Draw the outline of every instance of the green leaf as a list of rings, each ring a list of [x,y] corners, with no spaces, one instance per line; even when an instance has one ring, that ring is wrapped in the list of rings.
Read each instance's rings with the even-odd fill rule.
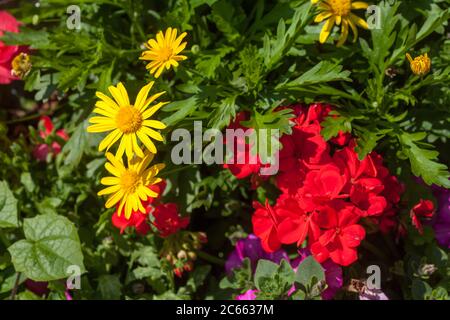
[[[47,281],[65,278],[69,275],[67,272],[67,268],[72,265],[78,266],[81,272],[84,272],[83,257],[81,250],[81,246],[75,225],[65,217],[51,214],[47,214],[25,219],[23,228],[26,239],[18,241],[8,248],[11,255],[13,264],[17,272],[22,272],[29,278],[36,281]]]
[[[279,20],[276,37],[272,39],[267,33],[265,36],[262,50],[262,54],[266,68],[269,71],[275,68],[292,47],[301,30],[308,24],[311,18],[311,4],[309,0],[302,5],[296,8],[289,27],[286,31],[285,22],[283,18]]]
[[[436,161],[438,158],[439,153],[438,151],[422,148],[421,145],[428,147],[428,145],[420,142],[422,140],[426,137],[426,133],[416,133],[412,134],[405,132],[398,136],[399,140],[403,147],[402,151],[410,159],[412,173],[417,176],[420,176],[428,185],[435,184],[446,188],[450,188],[450,181],[449,179],[450,175],[447,166]]]
[[[223,33],[226,38],[229,42],[233,42],[241,38],[241,33],[238,28],[245,19],[245,15],[242,9],[238,5],[234,5],[229,2],[225,0],[220,0],[212,5],[212,10],[211,19],[216,25],[218,30]]]
[[[63,165],[58,162],[58,173],[62,176],[67,176],[77,167],[81,160],[88,141],[88,135],[86,129],[88,125],[88,121],[84,121],[80,123],[73,134],[64,146],[62,150],[60,159],[64,159]]]
[[[358,128],[358,134],[357,145],[355,150],[358,154],[358,159],[362,160],[370,153],[372,152],[377,145],[378,141],[385,137],[386,134],[392,131],[392,129],[387,129],[381,130],[372,125],[367,128]]]
[[[6,181],[0,181],[0,228],[7,228],[18,227],[18,218],[17,201],[11,191]]]
[[[311,286],[319,281],[325,281],[325,275],[323,267],[315,260],[313,256],[310,256],[305,259],[302,262],[298,267],[295,276],[295,281],[300,284],[305,288],[311,288]]]
[[[173,126],[191,114],[196,108],[198,104],[196,95],[184,100],[172,102],[163,108],[162,111],[169,112],[176,111],[169,116],[161,120],[168,126]]]
[[[258,290],[258,298],[265,299],[276,299],[285,298],[294,281],[295,274],[290,265],[284,258],[279,265],[267,260],[259,260],[256,270],[254,278],[255,285]]]
[[[418,300],[424,300],[430,297],[432,292],[432,289],[428,283],[424,281],[418,279],[414,279],[412,283],[412,295],[413,299]]]
[[[304,73],[299,77],[294,80],[287,83],[278,85],[276,88],[277,90],[286,89],[288,90],[291,89],[295,90],[300,88],[318,84],[325,83],[333,81],[352,81],[349,77],[351,72],[343,69],[341,65],[327,61],[321,61],[316,65],[312,68]]]
[[[352,129],[351,120],[343,116],[333,117],[334,116],[330,116],[320,123],[322,127],[321,134],[326,141],[330,140],[331,138],[336,137],[339,133],[340,132],[351,132]]]
[[[106,300],[119,300],[121,297],[121,291],[122,285],[121,283],[118,275],[101,275],[98,280],[98,291],[101,297],[101,299]]]
[[[229,124],[231,119],[235,117],[236,113],[237,105],[235,104],[236,96],[231,96],[221,100],[220,104],[214,104],[215,109],[207,125],[211,128],[215,128],[220,130]]]
[[[254,279],[255,284],[258,289],[261,290],[261,285],[263,280],[269,278],[271,278],[276,272],[278,268],[278,265],[271,261],[262,259],[258,261],[258,264],[255,272]]]

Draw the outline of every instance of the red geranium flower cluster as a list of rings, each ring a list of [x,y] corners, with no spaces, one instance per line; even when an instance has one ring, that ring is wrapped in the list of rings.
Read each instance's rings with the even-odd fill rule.
[[[330,105],[314,104],[308,107],[298,105],[291,107],[295,116],[292,135],[286,135],[281,138],[283,147],[280,153],[280,172],[276,178],[276,182],[281,194],[272,208],[267,201],[264,206],[258,203],[254,204],[255,212],[252,219],[255,234],[261,238],[264,249],[270,252],[277,250],[283,244],[295,244],[299,246],[306,240],[312,253],[318,261],[322,262],[329,258],[336,263],[345,266],[349,265],[357,259],[357,248],[365,236],[365,230],[360,224],[361,218],[377,223],[382,231],[386,232],[395,225],[395,210],[403,189],[395,177],[389,174],[387,168],[383,166],[381,156],[373,152],[364,159],[359,161],[355,148],[355,144],[350,135],[342,133],[328,144],[320,134],[321,128],[320,123],[328,114],[331,109]]]
[[[172,203],[167,203],[165,204],[160,202],[160,196],[164,191],[166,184],[164,180],[157,184],[150,186],[150,189],[159,194],[158,198],[153,198],[149,197],[147,201],[143,202],[143,205],[146,209],[146,214],[137,211],[133,211],[128,221],[123,213],[119,216],[117,211],[118,205],[112,217],[112,222],[115,227],[119,228],[122,234],[127,227],[135,228],[138,234],[145,235],[151,231],[151,224],[155,227],[161,237],[166,237],[182,229],[186,228],[189,223],[189,217],[180,217],[176,204]]]

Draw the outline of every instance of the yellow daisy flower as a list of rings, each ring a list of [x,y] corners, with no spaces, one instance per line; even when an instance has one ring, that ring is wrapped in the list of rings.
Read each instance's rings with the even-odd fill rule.
[[[106,156],[109,161],[105,164],[105,168],[114,176],[105,177],[101,179],[101,183],[107,187],[98,193],[99,196],[106,195],[110,195],[106,203],[106,208],[110,208],[119,203],[118,214],[120,216],[124,208],[125,217],[129,219],[131,215],[132,211],[140,211],[145,215],[146,211],[141,202],[146,200],[150,197],[155,198],[159,195],[148,187],[160,182],[162,179],[155,176],[166,166],[162,163],[147,168],[153,159],[154,154],[147,151],[143,158],[134,158],[128,161],[128,167],[123,164],[122,159],[118,159],[108,152]]]
[[[424,55],[419,55],[419,56],[413,59],[409,53],[407,53],[406,56],[410,63],[411,70],[412,70],[414,74],[421,76],[425,75],[426,74],[430,71],[431,67],[431,61],[426,52]]]
[[[121,82],[116,87],[112,86],[108,88],[114,100],[100,92],[96,92],[96,96],[101,100],[96,102],[96,106],[93,112],[102,116],[93,116],[89,121],[92,125],[87,128],[87,131],[92,133],[107,132],[111,132],[99,143],[99,151],[108,150],[112,146],[120,139],[120,143],[117,152],[116,157],[121,158],[125,152],[128,158],[131,159],[135,153],[138,157],[144,157],[144,154],[138,143],[139,139],[151,153],[157,153],[157,149],[150,138],[159,141],[163,141],[163,138],[159,132],[153,129],[165,129],[166,125],[159,121],[149,119],[153,114],[168,102],[160,102],[150,107],[148,106],[166,92],[160,92],[155,94],[148,98],[147,97],[154,83],[155,82],[151,82],[140,90],[136,98],[135,104],[131,106],[127,91]]]
[[[329,36],[335,24],[340,26],[342,22],[340,39],[338,41],[337,46],[343,45],[347,39],[349,31],[349,26],[352,30],[354,35],[354,41],[356,41],[358,34],[357,25],[368,30],[368,25],[365,20],[352,13],[352,10],[364,9],[368,9],[368,4],[360,1],[344,0],[311,0],[313,4],[318,3],[320,13],[315,17],[314,22],[319,23],[326,20],[319,37],[320,43],[325,43]]]
[[[185,49],[187,42],[180,43],[187,34],[186,32],[182,33],[177,39],[177,29],[173,29],[169,27],[166,31],[165,36],[161,30],[157,35],[155,39],[150,39],[145,45],[148,50],[143,52],[140,59],[143,60],[153,61],[148,63],[146,67],[150,72],[150,74],[154,74],[155,78],[159,78],[165,67],[168,71],[171,66],[178,67],[178,61],[186,60],[188,57],[178,54]]]

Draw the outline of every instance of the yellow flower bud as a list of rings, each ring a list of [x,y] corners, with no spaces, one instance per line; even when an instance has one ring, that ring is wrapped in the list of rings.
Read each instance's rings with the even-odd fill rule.
[[[407,53],[406,56],[410,63],[410,66],[413,73],[417,75],[422,76],[426,74],[430,71],[431,65],[431,61],[427,54],[421,55],[413,59],[412,59],[411,55]]]

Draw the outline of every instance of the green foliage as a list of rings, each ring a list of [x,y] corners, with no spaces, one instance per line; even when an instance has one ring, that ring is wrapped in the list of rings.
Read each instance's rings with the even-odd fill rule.
[[[47,281],[60,279],[68,276],[68,267],[73,265],[78,267],[81,272],[84,272],[83,257],[76,227],[65,217],[50,214],[46,214],[27,219],[25,219],[23,228],[25,236],[25,240],[20,240],[8,248],[16,271],[22,272],[29,278],[36,281]]]
[[[18,220],[17,201],[9,188],[8,184],[4,181],[0,181],[0,228],[18,227]]]
[[[235,239],[251,232],[252,200],[276,199],[278,192],[273,186],[274,179],[238,179],[219,165],[174,165],[169,158],[175,142],[170,139],[173,129],[186,128],[192,135],[194,121],[201,121],[204,129],[224,130],[240,111],[249,115],[243,125],[268,131],[256,149],[264,162],[282,148],[279,135],[292,133],[292,111],[278,107],[298,103],[322,102],[332,104],[334,109],[322,124],[321,134],[328,141],[341,133],[352,133],[360,160],[373,151],[383,155],[387,166],[406,186],[406,195],[398,205],[402,228],[408,226],[408,238],[390,245],[386,263],[392,272],[386,282],[388,297],[412,299],[448,299],[449,281],[448,252],[438,248],[432,228],[427,226],[422,236],[410,225],[409,210],[421,198],[432,198],[431,191],[414,180],[417,175],[428,185],[434,184],[449,188],[448,151],[450,112],[450,41],[447,35],[450,7],[445,1],[376,1],[380,9],[380,29],[360,30],[358,41],[338,48],[332,43],[318,44],[318,35],[323,25],[312,22],[317,12],[310,0],[281,1],[277,0],[203,0],[137,1],[119,0],[81,1],[81,30],[67,29],[67,1],[41,0],[38,8],[30,0],[8,2],[7,7],[22,23],[20,33],[5,33],[0,39],[7,44],[30,46],[32,69],[25,79],[0,89],[0,299],[6,298],[17,288],[16,299],[40,299],[23,284],[26,278],[50,282],[48,299],[64,299],[63,281],[69,265],[79,265],[83,272],[82,289],[72,291],[77,299],[230,299],[251,289],[259,289],[258,299],[318,299],[325,288],[323,268],[312,258],[306,258],[295,273],[286,261],[276,264],[261,259],[255,271],[248,260],[224,278],[223,261],[231,251]],[[95,91],[107,92],[110,85],[122,80],[133,97],[143,84],[153,80],[139,59],[144,43],[170,25],[188,33],[185,55],[189,58],[178,67],[164,73],[155,83],[154,91],[167,91],[162,100],[170,101],[157,115],[169,127],[162,132],[165,139],[158,150],[157,160],[168,165],[162,173],[168,184],[162,201],[176,203],[181,213],[191,218],[189,228],[207,232],[208,242],[198,255],[193,272],[185,272],[181,279],[176,278],[162,250],[169,242],[152,232],[143,237],[128,229],[122,233],[110,223],[113,209],[107,210],[97,194],[105,160],[97,148],[102,135],[87,135],[88,118],[96,102]],[[405,53],[417,56],[426,52],[433,62],[430,73],[422,77],[412,74]],[[361,249],[362,263],[344,269],[345,282],[366,277],[363,270],[373,253]],[[62,152],[41,162],[35,159],[33,152],[39,143],[50,145],[54,142],[61,144]],[[40,137],[37,121],[41,115],[50,115],[55,129],[47,138]],[[377,240],[380,248],[385,248],[397,236],[387,235]],[[425,264],[438,268],[432,275],[425,275],[417,269]],[[66,142],[55,134],[62,128],[71,136]],[[296,255],[296,247],[287,247],[290,256]],[[349,292],[341,292],[339,297],[354,298]],[[338,39],[337,26],[329,38]],[[287,294],[294,285],[294,293]]]

